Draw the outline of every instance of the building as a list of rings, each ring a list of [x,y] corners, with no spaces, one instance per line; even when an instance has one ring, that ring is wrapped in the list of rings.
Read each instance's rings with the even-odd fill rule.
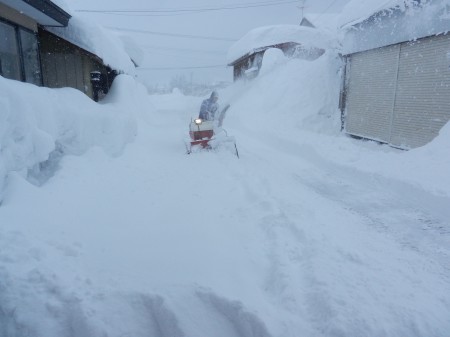
[[[70,87],[78,89],[96,101],[107,93],[115,76],[120,72],[124,72],[124,67],[117,62],[118,66],[113,69],[112,63],[105,64],[104,58],[97,55],[98,49],[76,36],[85,36],[89,34],[70,34],[78,29],[83,30],[80,23],[76,28],[78,21],[65,11],[49,0],[0,0],[0,75],[6,78],[53,88]],[[117,54],[121,52],[111,52]]]
[[[261,66],[264,53],[268,48],[277,48],[283,51],[285,56],[313,60],[321,56],[329,45],[330,39],[321,32],[313,28],[294,25],[277,25],[257,28],[252,30],[245,35],[231,47],[228,53],[228,66],[233,66],[233,77],[235,81],[241,78],[252,78],[258,75]]]
[[[63,10],[49,1],[42,0],[30,2],[26,2],[21,0],[0,0],[0,75],[6,78],[22,81],[39,85],[43,85],[43,76],[40,64],[40,55],[38,41],[38,27],[53,26],[66,27],[71,16]]]
[[[449,9],[443,1],[428,1],[422,5],[419,1],[385,1],[376,5],[383,8],[377,10],[346,24],[342,27],[346,32],[343,45],[346,68],[341,94],[341,108],[343,120],[343,128],[348,134],[378,141],[403,149],[409,149],[425,145],[437,136],[440,130],[450,119],[450,34],[450,22]]]

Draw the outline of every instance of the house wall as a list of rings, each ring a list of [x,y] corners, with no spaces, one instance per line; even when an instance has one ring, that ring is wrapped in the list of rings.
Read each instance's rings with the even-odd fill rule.
[[[41,49],[41,57],[44,86],[52,88],[71,87],[81,91],[93,99],[95,98],[94,89],[91,80],[91,72],[98,71],[102,74],[106,82],[103,92],[105,95],[112,82],[111,69],[103,65],[100,59],[78,47],[44,30],[39,30],[39,37]]]

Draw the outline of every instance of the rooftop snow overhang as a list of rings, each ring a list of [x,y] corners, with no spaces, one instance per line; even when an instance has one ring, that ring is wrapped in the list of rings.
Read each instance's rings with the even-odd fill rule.
[[[0,0],[0,2],[9,7],[12,8],[26,16],[27,16],[33,19],[39,24],[43,26],[66,27],[71,17],[69,14],[49,0]]]
[[[371,14],[372,15],[365,16],[347,23],[341,25],[339,28],[345,31],[372,21],[376,21],[378,17],[386,17],[391,15],[395,12],[400,10],[400,9],[397,5],[397,7],[388,8],[380,10]]]

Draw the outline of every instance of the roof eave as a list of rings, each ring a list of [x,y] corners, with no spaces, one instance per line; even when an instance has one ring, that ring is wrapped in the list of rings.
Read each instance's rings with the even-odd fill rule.
[[[23,15],[32,19],[38,24],[42,26],[66,27],[71,17],[68,13],[58,6],[49,0],[0,0],[0,3],[14,10]]]
[[[62,26],[66,27],[71,17],[72,16],[51,1],[47,0],[21,0],[23,1],[32,7],[43,13],[54,20]]]

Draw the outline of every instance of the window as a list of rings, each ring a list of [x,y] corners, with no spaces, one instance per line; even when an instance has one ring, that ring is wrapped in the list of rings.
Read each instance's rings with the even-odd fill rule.
[[[42,82],[41,77],[41,73],[39,59],[39,55],[38,44],[36,36],[34,33],[21,29],[20,30],[21,48],[24,67],[24,77],[25,82],[31,83],[37,85],[41,85]]]
[[[18,80],[21,80],[20,57],[18,47],[17,39],[14,26],[1,22],[0,23],[0,75],[6,78]]]
[[[0,75],[6,78],[23,81],[37,85],[42,85],[42,79],[40,63],[38,43],[36,35],[32,32],[16,25],[8,23],[4,21],[0,21]]]

